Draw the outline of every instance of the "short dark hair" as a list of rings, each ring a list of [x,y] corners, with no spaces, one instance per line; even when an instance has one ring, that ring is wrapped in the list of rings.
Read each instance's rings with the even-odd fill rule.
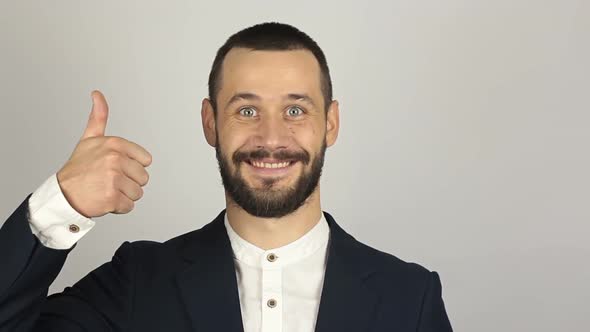
[[[326,113],[332,99],[332,85],[327,61],[323,52],[316,42],[309,36],[291,25],[275,22],[265,22],[244,29],[230,36],[227,40],[218,50],[211,69],[208,81],[208,89],[209,97],[215,113],[217,108],[216,98],[220,88],[221,80],[220,76],[223,61],[228,52],[235,47],[241,47],[256,50],[295,50],[302,49],[311,51],[319,63],[320,71],[320,81]]]

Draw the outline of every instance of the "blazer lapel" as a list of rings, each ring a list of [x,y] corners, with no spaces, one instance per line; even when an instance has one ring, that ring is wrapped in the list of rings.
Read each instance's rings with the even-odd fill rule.
[[[369,331],[376,312],[380,297],[363,283],[374,271],[368,261],[368,257],[363,256],[362,245],[340,227],[329,213],[323,212],[330,227],[330,237],[326,270],[315,331],[320,332],[345,331]]]
[[[232,249],[223,221],[225,209],[213,221],[195,232],[194,236],[189,238],[183,250],[183,255],[189,264],[187,268],[177,275],[177,283],[186,308],[194,329],[200,332],[210,331],[243,332],[242,319]]]
[[[194,232],[187,240],[182,250],[182,254],[188,264],[186,268],[177,274],[177,283],[193,328],[200,332],[212,331],[235,332],[244,332],[232,250],[224,223],[225,209],[213,221]],[[320,332],[347,331],[368,331],[374,318],[380,296],[366,286],[365,281],[375,272],[364,252],[362,245],[340,227],[329,213],[323,212],[330,228],[327,262],[315,331]]]

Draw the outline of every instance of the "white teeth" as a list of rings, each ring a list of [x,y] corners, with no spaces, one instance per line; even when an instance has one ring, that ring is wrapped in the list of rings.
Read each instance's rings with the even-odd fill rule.
[[[274,163],[264,163],[255,161],[251,161],[251,164],[256,167],[263,168],[282,168],[286,167],[290,165],[290,162]]]

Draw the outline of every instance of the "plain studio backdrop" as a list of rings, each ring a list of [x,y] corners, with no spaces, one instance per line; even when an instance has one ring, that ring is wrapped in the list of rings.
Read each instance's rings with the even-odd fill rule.
[[[206,144],[201,128],[200,103],[207,93],[207,78],[216,51],[233,32],[265,20],[294,24],[317,41],[326,54],[333,79],[334,95],[341,107],[341,129],[337,143],[327,151],[322,181],[322,209],[332,213],[341,226],[362,242],[440,273],[446,308],[456,331],[588,331],[590,327],[590,98],[590,3],[586,1],[487,1],[455,0],[447,1],[233,1],[49,1],[3,1],[0,5],[0,189],[0,222],[6,220],[23,199],[66,162],[84,130],[91,107],[90,91],[103,90],[110,107],[106,136],[121,136],[145,147],[154,157],[145,194],[130,214],[99,217],[95,227],[71,253],[49,293],[60,292],[109,259],[121,242],[145,239],[162,241],[198,228],[211,221],[225,205],[214,149]]]

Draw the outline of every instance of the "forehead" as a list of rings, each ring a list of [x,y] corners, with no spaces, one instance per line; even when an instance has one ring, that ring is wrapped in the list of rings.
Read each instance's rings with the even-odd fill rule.
[[[247,91],[257,94],[264,98],[272,99],[290,93],[306,93],[315,98],[321,98],[319,63],[311,52],[307,50],[255,50],[244,48],[232,48],[227,54],[222,65],[219,96],[220,101],[225,102],[233,93]]]

